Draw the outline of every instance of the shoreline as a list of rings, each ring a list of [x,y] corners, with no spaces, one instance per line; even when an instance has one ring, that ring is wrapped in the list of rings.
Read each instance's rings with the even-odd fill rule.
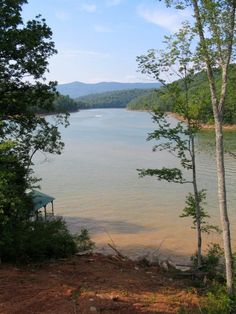
[[[174,112],[167,112],[165,113],[172,117],[180,121],[184,122],[185,120],[182,116]],[[228,131],[236,131],[236,124],[231,124],[233,125],[228,124],[224,124],[226,125],[223,125],[223,130]],[[215,128],[214,124],[203,124],[202,122],[201,127],[204,130],[214,130]],[[144,109],[134,109],[124,108],[128,111],[146,112],[152,112],[152,110]]]
[[[226,131],[236,131],[236,124],[231,125],[227,124],[223,125],[223,130]],[[167,112],[168,115],[175,118],[180,121],[183,121],[184,123],[185,119],[183,117],[176,113],[172,112]],[[215,125],[213,124],[201,124],[201,127],[202,129],[207,131],[208,130],[213,130],[215,129]]]
[[[186,276],[177,278],[178,271],[173,271],[166,262],[162,268],[158,265],[151,265],[144,260],[139,262],[134,262],[116,254],[106,256],[95,253],[77,255],[59,260],[49,261],[37,267],[30,264],[23,267],[5,264],[1,266],[1,276],[0,289],[5,292],[0,295],[0,313],[43,313],[47,314],[54,313],[64,314],[69,313],[107,313],[111,314],[172,313],[182,313],[183,305],[194,314],[197,310],[202,298],[199,293],[192,289],[191,283],[186,280]],[[10,303],[9,300],[16,300]]]

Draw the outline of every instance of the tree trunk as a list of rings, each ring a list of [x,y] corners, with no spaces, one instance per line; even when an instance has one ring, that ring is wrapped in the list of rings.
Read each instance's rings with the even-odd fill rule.
[[[223,233],[223,239],[225,260],[226,268],[226,274],[227,288],[228,294],[233,295],[233,261],[231,245],[230,225],[228,217],[227,208],[227,203],[225,183],[225,179],[224,156],[224,151],[223,136],[221,118],[217,115],[215,118],[215,124],[216,146],[216,160],[217,168],[218,190],[218,199],[220,212],[222,229]]]
[[[211,60],[212,62],[204,34],[204,29],[202,21],[202,17],[199,8],[198,0],[192,0],[197,29],[202,47],[205,61],[211,96],[211,100],[213,111],[215,124],[216,146],[216,159],[217,169],[218,191],[218,201],[221,219],[223,235],[224,254],[225,256],[227,289],[229,295],[233,296],[233,262],[231,244],[230,228],[227,210],[227,205],[225,181],[224,154],[223,136],[222,127],[222,116],[225,100],[227,81],[228,66],[231,57],[234,34],[235,16],[235,0],[233,3],[233,9],[231,13],[232,17],[232,25],[230,26],[229,33],[230,37],[228,49],[228,55],[226,58],[226,62],[221,62],[222,76],[221,94],[219,102],[217,98],[216,86],[214,78],[212,65]]]
[[[197,185],[196,171],[195,154],[195,145],[194,138],[192,135],[191,140],[191,148],[192,166],[193,186],[195,202],[196,218],[197,241],[197,268],[201,268],[202,264],[202,244],[201,225],[201,214],[199,200],[199,195]]]

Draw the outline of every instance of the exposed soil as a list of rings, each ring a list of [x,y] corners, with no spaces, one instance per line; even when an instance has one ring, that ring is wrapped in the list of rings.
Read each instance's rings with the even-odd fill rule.
[[[228,124],[224,124],[223,126],[223,130],[228,131],[235,131],[236,129],[236,124],[231,124],[233,125]],[[186,121],[182,116],[177,113],[172,112],[168,112],[168,116],[169,115],[175,118],[180,121]],[[215,128],[215,127],[214,123],[210,124],[201,124],[201,128],[205,130],[214,130]]]
[[[54,262],[40,266],[17,267],[6,265],[1,265],[0,270],[0,313],[9,314],[32,314],[37,313],[80,314],[99,313],[134,314],[143,313],[147,314],[162,313],[178,313],[179,309],[184,306],[193,313],[197,311],[199,298],[195,289],[189,287],[185,281],[173,279],[171,273],[165,273],[156,266],[143,267],[136,262],[121,260],[114,256],[106,256],[99,254],[90,254],[82,256],[75,256],[71,258]]]

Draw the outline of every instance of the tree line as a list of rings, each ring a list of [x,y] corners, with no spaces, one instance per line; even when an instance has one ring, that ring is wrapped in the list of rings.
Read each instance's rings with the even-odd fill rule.
[[[52,31],[47,25],[45,20],[40,15],[35,18],[24,23],[22,17],[22,7],[28,0],[2,0],[0,7],[0,261],[28,262],[32,260],[37,261],[53,257],[63,257],[75,252],[76,245],[65,224],[61,219],[46,222],[38,221],[31,221],[34,214],[33,200],[27,192],[38,186],[39,178],[35,177],[33,169],[34,157],[37,152],[57,154],[61,154],[64,146],[58,127],[59,125],[68,126],[67,115],[58,115],[54,122],[50,122],[42,115],[38,115],[36,111],[50,113],[55,110],[56,82],[46,82],[45,77],[48,67],[48,59],[56,53],[55,45],[52,39]]]
[[[214,122],[213,111],[212,112],[209,84],[208,86],[207,76],[205,71],[201,71],[201,72],[194,74],[191,85],[189,89],[189,101],[200,110],[199,117],[202,123],[211,124]],[[151,91],[148,95],[137,97],[128,103],[127,108],[131,110],[151,110],[157,106],[162,110],[169,112],[177,112],[178,111],[173,100],[171,93],[166,93],[162,86],[159,90]],[[223,124],[236,124],[236,95],[235,91],[236,81],[236,64],[230,64],[229,70],[228,85],[225,102],[225,106],[223,114]],[[218,95],[220,91],[221,79],[221,73],[220,69],[214,69],[214,75],[216,83],[217,93]],[[184,80],[180,79],[173,83],[169,83],[170,87],[178,84],[180,95],[184,96]]]
[[[236,48],[235,42],[236,26],[236,2],[224,0],[219,1],[211,0],[203,1],[193,0],[189,1],[175,0],[165,0],[167,7],[173,6],[177,10],[189,9],[193,11],[194,22],[192,26],[187,20],[178,32],[173,35],[164,37],[165,50],[150,49],[146,54],[137,57],[138,67],[141,73],[148,75],[152,77],[163,84],[163,89],[160,97],[172,97],[174,106],[186,121],[185,128],[180,121],[176,126],[172,126],[163,112],[155,107],[153,114],[153,120],[158,124],[158,128],[147,137],[157,141],[153,151],[166,149],[171,152],[179,159],[182,167],[192,171],[193,195],[188,196],[183,216],[192,216],[197,232],[197,267],[201,268],[203,259],[201,249],[202,220],[207,217],[200,205],[205,195],[198,191],[197,176],[197,167],[195,157],[194,140],[199,128],[199,119],[201,119],[201,107],[197,98],[192,102],[191,90],[193,81],[193,75],[200,72],[206,73],[208,90],[215,130],[215,151],[217,175],[218,203],[221,221],[222,236],[225,262],[225,274],[227,291],[229,299],[228,304],[224,310],[225,313],[234,313],[234,266],[231,242],[230,225],[228,214],[225,174],[224,153],[224,136],[223,132],[224,114],[227,102],[231,98],[227,92],[231,90],[231,97],[235,92],[229,88],[230,75],[235,76],[235,68],[234,64]],[[187,183],[182,176],[182,170],[177,168],[158,168],[156,169],[140,169],[140,175],[156,176],[158,180],[165,180],[172,182]],[[171,84],[162,77],[170,77],[174,75],[180,76],[182,87],[177,81]],[[201,89],[196,97],[201,99]]]
[[[132,100],[140,96],[146,95],[149,93],[150,89],[131,89],[129,90],[123,90],[107,92],[104,93],[92,94],[86,96],[80,97],[75,100],[78,104],[79,109],[103,108],[126,108],[127,104]]]

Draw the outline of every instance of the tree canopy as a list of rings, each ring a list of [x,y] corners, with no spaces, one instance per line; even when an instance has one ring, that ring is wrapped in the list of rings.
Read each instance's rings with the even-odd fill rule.
[[[60,154],[64,145],[58,130],[58,124],[66,124],[66,117],[59,116],[54,124],[49,123],[45,117],[36,115],[35,108],[50,113],[54,108],[54,102],[56,94],[55,86],[57,82],[47,82],[45,76],[48,66],[48,59],[57,52],[52,37],[52,31],[47,25],[45,20],[40,15],[24,24],[21,13],[23,4],[27,4],[27,0],[1,0],[0,11],[0,219],[0,250],[1,254],[7,246],[15,242],[21,233],[17,233],[29,219],[32,208],[32,203],[26,192],[37,182],[33,175],[33,158],[36,152],[40,150],[45,153],[55,153]]]
[[[198,107],[201,112],[200,117],[202,123],[213,123],[213,115],[210,97],[210,91],[205,71],[202,71],[195,74],[192,81],[189,91],[189,101],[193,104]],[[132,110],[151,110],[157,106],[162,110],[169,112],[177,112],[173,102],[171,94],[166,93],[164,95],[161,87],[159,90],[153,91],[148,93],[147,95],[138,97],[129,102],[127,107]],[[223,114],[223,124],[236,124],[236,96],[235,92],[236,76],[236,64],[230,64],[229,71],[228,86],[226,95],[225,106]],[[221,77],[221,73],[219,69],[215,69],[214,72],[216,81],[217,93],[221,92],[220,91]],[[184,94],[184,87],[183,80],[181,79],[176,82],[180,86],[182,97]]]
[[[76,100],[78,104],[78,107],[82,109],[99,108],[125,108],[129,102],[136,98],[137,97],[141,96],[146,95],[149,93],[150,89],[131,89],[129,90],[124,90],[114,91],[96,94],[93,94],[77,98]]]

